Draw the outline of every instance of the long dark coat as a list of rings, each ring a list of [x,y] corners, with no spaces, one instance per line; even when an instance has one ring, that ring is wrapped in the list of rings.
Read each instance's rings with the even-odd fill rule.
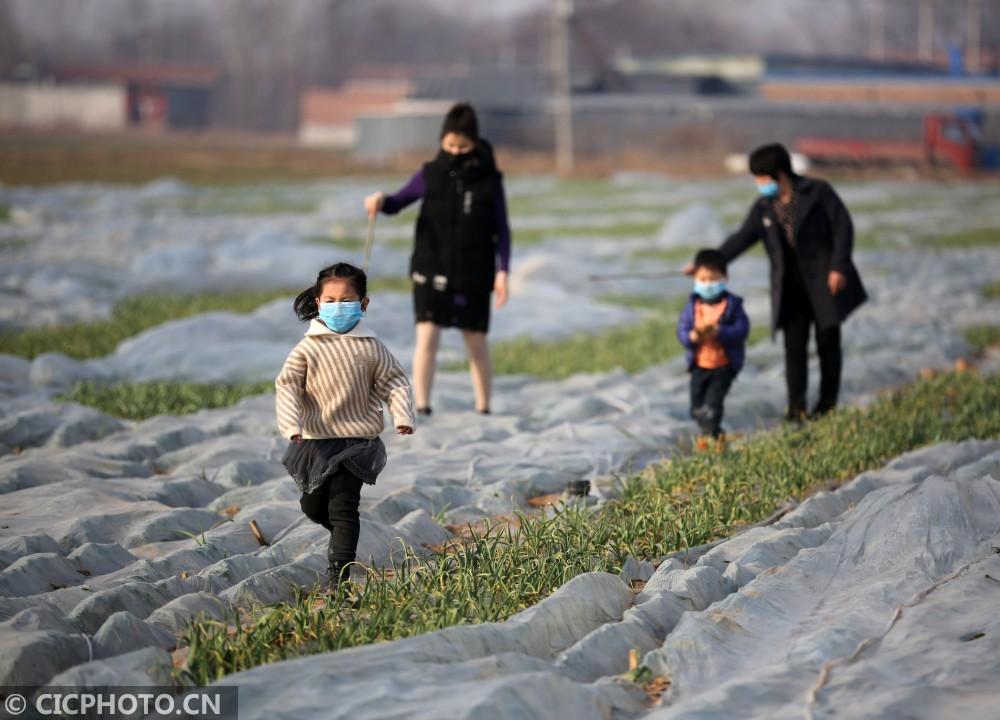
[[[797,257],[818,327],[827,328],[840,324],[868,297],[852,258],[854,239],[853,222],[845,205],[827,182],[818,179],[796,176],[794,180],[795,205],[794,230]],[[725,241],[720,250],[727,260],[731,261],[762,239],[770,260],[771,312],[772,335],[777,331],[781,315],[785,254],[782,248],[783,234],[773,207],[773,200],[762,197],[754,201],[742,226]],[[827,278],[830,270],[837,270],[847,278],[847,286],[835,296],[828,289]]]

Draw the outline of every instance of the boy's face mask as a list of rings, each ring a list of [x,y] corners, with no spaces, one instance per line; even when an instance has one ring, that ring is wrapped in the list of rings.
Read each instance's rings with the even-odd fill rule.
[[[723,294],[726,290],[727,286],[726,281],[722,280],[708,282],[694,281],[694,292],[701,298],[705,300],[714,300]]]
[[[772,179],[771,181],[761,184],[757,184],[757,188],[760,195],[766,198],[772,198],[778,195],[779,189],[778,183]]]
[[[351,330],[360,320],[364,315],[360,301],[325,302],[319,305],[319,318],[331,331],[342,334]]]

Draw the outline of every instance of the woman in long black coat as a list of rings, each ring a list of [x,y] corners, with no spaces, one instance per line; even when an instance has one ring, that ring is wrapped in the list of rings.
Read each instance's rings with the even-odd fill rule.
[[[798,419],[805,416],[808,373],[808,344],[811,327],[815,327],[821,377],[819,399],[809,416],[816,417],[836,407],[842,370],[841,325],[852,312],[867,300],[867,295],[852,257],[854,235],[852,218],[838,195],[826,181],[794,174],[788,152],[780,143],[758,147],[750,156],[750,171],[761,195],[751,207],[741,227],[719,247],[727,261],[731,261],[762,239],[770,260],[771,312],[772,336],[779,328],[783,331],[788,395],[787,418]]]

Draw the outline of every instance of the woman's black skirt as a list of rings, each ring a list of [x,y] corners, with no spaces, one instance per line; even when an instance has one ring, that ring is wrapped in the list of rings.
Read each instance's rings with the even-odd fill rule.
[[[419,284],[415,283],[413,287],[414,310],[416,322],[431,322],[437,326],[485,333],[489,331],[491,293],[461,294],[446,290],[440,291],[427,284]]]

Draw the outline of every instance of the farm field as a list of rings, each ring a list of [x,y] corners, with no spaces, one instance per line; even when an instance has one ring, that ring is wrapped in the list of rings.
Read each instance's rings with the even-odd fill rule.
[[[306,686],[351,687],[374,714],[470,716],[486,702],[513,717],[537,716],[554,703],[581,717],[753,713],[778,717],[797,712],[850,708],[852,681],[879,672],[901,675],[921,658],[914,646],[983,633],[934,661],[969,668],[961,684],[872,684],[885,709],[905,714],[925,701],[984,717],[1000,637],[985,576],[1000,577],[990,546],[1000,540],[1000,398],[996,375],[1000,337],[1000,188],[998,184],[876,181],[837,185],[857,223],[856,259],[872,299],[845,325],[844,411],[801,429],[779,427],[784,401],[782,351],[768,336],[767,262],[758,248],[731,266],[730,286],[744,297],[755,329],[746,365],[727,401],[726,429],[743,436],[727,452],[693,453],[685,367],[672,329],[690,282],[676,272],[698,247],[717,245],[747,210],[753,190],[746,180],[683,181],[637,172],[584,182],[523,175],[508,182],[514,240],[510,304],[494,314],[491,335],[498,372],[492,417],[475,415],[459,337],[446,334],[432,415],[410,439],[386,435],[390,464],[363,496],[356,609],[317,608],[308,591],[325,572],[326,531],[303,518],[294,484],[282,470],[270,383],[304,328],[291,312],[291,298],[331,260],[360,261],[365,230],[360,198],[373,189],[394,189],[401,177],[204,186],[163,179],[141,185],[68,184],[49,187],[0,187],[0,574],[0,684],[88,685],[108,673],[137,685],[159,672],[188,683],[237,683],[253,718],[320,708]],[[377,223],[369,323],[409,368],[413,330],[406,274],[413,210]],[[592,480],[597,504],[538,510],[529,500],[560,492],[570,480]],[[881,633],[898,606],[906,635],[847,662],[858,643]],[[934,374],[974,360],[979,372]],[[651,706],[645,690],[655,678],[664,694]],[[656,272],[663,277],[598,278],[593,275]],[[961,602],[966,622],[941,620]],[[268,543],[263,547],[248,528],[253,520]]]

